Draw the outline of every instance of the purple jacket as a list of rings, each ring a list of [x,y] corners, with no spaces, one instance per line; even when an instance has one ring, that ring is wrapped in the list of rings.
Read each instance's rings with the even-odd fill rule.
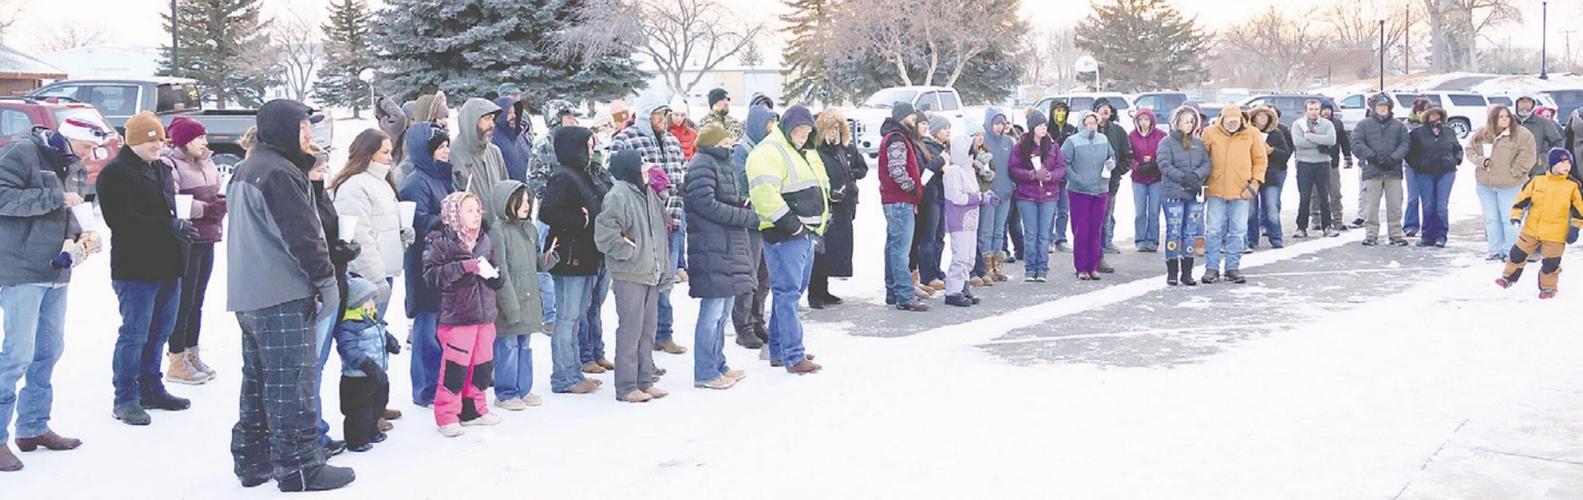
[[[476,258],[493,262],[493,245],[486,231],[481,231],[471,251],[465,250],[458,238],[449,228],[441,227],[429,232],[424,256],[423,275],[429,285],[440,291],[440,306],[439,324],[449,326],[492,324],[496,321],[498,313],[495,292],[505,284],[499,277],[487,280],[466,270],[463,263]]]
[[[1140,134],[1140,130],[1134,130],[1127,135],[1127,142],[1132,148],[1132,182],[1139,184],[1155,184],[1160,181],[1160,169],[1156,162],[1160,158],[1155,154],[1159,152],[1160,142],[1165,140],[1165,132],[1160,130],[1160,122],[1154,118],[1154,112],[1146,109],[1138,109],[1138,115],[1131,118],[1136,121],[1142,117],[1149,117],[1150,126],[1147,134]],[[1144,157],[1149,157],[1149,161],[1143,161]]]
[[[1027,140],[1022,141],[1013,147],[1008,170],[1016,186],[1012,199],[1019,201],[1049,202],[1058,200],[1062,185],[1065,181],[1066,161],[1062,154],[1060,146],[1052,140],[1048,144],[1048,149],[1041,157],[1042,169],[1050,172],[1050,180],[1041,182],[1037,179],[1034,164],[1029,161],[1040,149]]]

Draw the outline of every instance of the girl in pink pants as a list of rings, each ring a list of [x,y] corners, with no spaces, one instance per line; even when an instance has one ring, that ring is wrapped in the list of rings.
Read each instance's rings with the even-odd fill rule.
[[[446,196],[441,203],[441,217],[445,227],[429,234],[424,259],[424,279],[441,292],[441,310],[437,337],[443,353],[440,371],[441,376],[434,403],[435,420],[442,434],[448,437],[461,436],[464,426],[498,424],[501,418],[488,412],[485,390],[492,386],[494,326],[497,314],[495,292],[504,285],[501,275],[490,262],[493,247],[482,225],[482,202],[474,195],[464,191]]]

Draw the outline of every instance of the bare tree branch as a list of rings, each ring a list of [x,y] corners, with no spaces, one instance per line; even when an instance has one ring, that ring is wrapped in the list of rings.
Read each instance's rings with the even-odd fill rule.
[[[278,51],[279,63],[283,71],[285,84],[294,99],[305,102],[311,89],[313,78],[322,60],[322,53],[318,29],[299,15],[289,12],[281,22],[274,22],[271,26],[271,38]]]
[[[72,20],[60,24],[41,33],[35,48],[41,53],[50,53],[82,47],[104,44],[110,39],[107,29],[103,25],[81,20]]]
[[[557,40],[557,49],[562,57],[591,61],[603,56],[623,50],[634,50],[647,56],[665,79],[667,86],[674,94],[685,95],[710,71],[724,61],[738,54],[764,32],[764,24],[744,22],[727,14],[727,8],[717,0],[591,0],[578,10],[578,22],[561,33]],[[684,81],[685,72],[696,72],[691,79]]]

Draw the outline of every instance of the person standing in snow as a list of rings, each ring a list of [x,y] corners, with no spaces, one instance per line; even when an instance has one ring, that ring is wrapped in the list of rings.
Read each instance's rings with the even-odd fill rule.
[[[399,213],[397,189],[391,174],[392,142],[380,130],[368,129],[358,135],[351,144],[347,163],[339,169],[329,185],[337,215],[355,217],[358,221],[356,229],[349,237],[360,246],[360,252],[348,265],[349,271],[368,280],[376,286],[379,319],[383,319],[392,294],[394,279],[403,273],[402,251],[416,239],[414,229],[401,227]]]
[[[1442,247],[1446,244],[1449,227],[1448,203],[1457,168],[1463,162],[1463,148],[1456,138],[1454,132],[1449,132],[1445,126],[1446,112],[1439,107],[1431,107],[1422,114],[1423,125],[1410,133],[1408,153],[1406,159],[1410,171],[1414,171],[1423,210],[1422,231],[1419,246],[1433,246]]]
[[[1203,202],[1200,197],[1206,180],[1211,172],[1210,158],[1203,142],[1194,135],[1200,128],[1201,115],[1195,108],[1181,107],[1171,113],[1171,136],[1159,144],[1157,161],[1162,175],[1162,203],[1165,219],[1165,254],[1168,285],[1184,284],[1190,286],[1198,285],[1193,277],[1194,259],[1203,246],[1204,238]]]
[[[492,386],[493,345],[496,337],[495,322],[497,315],[496,293],[503,285],[502,275],[494,264],[493,243],[483,223],[484,211],[482,200],[469,192],[459,191],[446,196],[441,202],[441,227],[429,232],[423,259],[423,279],[439,292],[441,304],[437,336],[443,347],[442,379],[434,402],[434,414],[441,436],[456,437],[464,433],[463,426],[493,426],[501,422],[502,418],[489,412],[485,391]]]
[[[433,404],[438,381],[442,352],[436,336],[440,306],[438,293],[422,277],[422,258],[427,245],[427,236],[439,221],[440,201],[455,190],[452,173],[450,139],[446,133],[431,123],[420,122],[407,131],[407,160],[415,166],[414,173],[400,183],[399,200],[416,203],[412,241],[404,251],[403,270],[405,278],[405,308],[408,318],[413,320],[410,337],[412,358],[409,369],[412,388],[412,401],[415,406],[427,407]]]
[[[493,378],[497,407],[511,411],[520,411],[543,404],[541,398],[531,392],[533,381],[531,334],[543,331],[544,325],[540,274],[541,248],[538,230],[532,218],[534,200],[532,192],[527,185],[515,180],[503,180],[494,185],[487,209],[490,222],[495,262],[502,277],[502,287],[497,293],[496,339],[493,346]]]
[[[466,100],[459,113],[458,130],[451,151],[454,181],[457,190],[470,192],[481,199],[486,196],[496,182],[509,178],[504,159],[499,148],[491,142],[497,116],[504,111],[493,102],[478,98]]]
[[[1329,118],[1322,116],[1322,105],[1316,98],[1305,101],[1305,115],[1294,121],[1290,127],[1295,158],[1297,162],[1297,177],[1300,199],[1296,223],[1297,229],[1293,238],[1308,238],[1310,217],[1317,212],[1323,237],[1340,236],[1334,228],[1335,221],[1332,217],[1330,174],[1333,169],[1333,155],[1337,142],[1338,130]]]
[[[1350,229],[1344,218],[1343,196],[1341,189],[1341,169],[1352,169],[1354,162],[1350,138],[1350,134],[1339,117],[1334,116],[1334,107],[1329,101],[1321,103],[1320,114],[1321,118],[1330,122],[1335,131],[1336,145],[1327,149],[1330,158],[1329,183],[1329,192],[1328,196],[1331,215],[1332,227],[1339,231],[1346,231]],[[1316,211],[1310,215],[1316,225],[1322,216]],[[1309,229],[1322,230],[1325,228],[1316,226]],[[1313,209],[1317,211],[1317,203]]]
[[[687,102],[678,96],[671,101],[669,105],[670,111],[670,126],[668,130],[681,146],[685,161],[690,161],[696,151],[697,132],[688,116]],[[679,176],[675,181],[680,182]]]
[[[1502,276],[1495,282],[1503,288],[1508,288],[1520,278],[1529,257],[1537,251],[1541,256],[1542,265],[1538,282],[1541,299],[1550,299],[1556,295],[1563,253],[1567,244],[1576,242],[1583,224],[1583,187],[1569,176],[1574,158],[1567,149],[1558,147],[1550,150],[1547,159],[1552,168],[1546,175],[1532,179],[1525,184],[1510,212],[1510,223],[1521,226],[1521,234],[1516,245],[1512,246]]]
[[[853,143],[849,124],[842,113],[834,108],[827,108],[816,117],[817,150],[831,184],[831,218],[814,261],[808,294],[809,307],[816,309],[841,304],[844,300],[829,293],[829,277],[851,277],[853,273],[854,221],[856,217],[859,192],[857,181],[866,177],[868,166],[863,155]]]
[[[950,122],[942,114],[929,117],[919,111],[918,121],[920,152],[924,178],[924,189],[920,199],[912,261],[915,271],[914,280],[921,293],[930,296],[945,288],[944,274],[941,264],[945,236],[943,220],[943,168],[947,161],[947,144],[950,134]]]
[[[612,154],[626,150],[638,151],[644,164],[660,166],[670,179],[682,179],[685,174],[686,159],[680,142],[671,132],[672,108],[659,100],[649,100],[640,105],[640,110],[647,119],[633,124],[620,131],[612,138],[609,149]],[[670,186],[664,193],[668,234],[667,243],[671,248],[668,273],[674,277],[680,269],[680,254],[685,252],[685,224],[684,197],[679,195],[677,186]],[[674,315],[669,298],[669,286],[660,291],[658,329],[654,347],[670,354],[683,354],[688,349],[674,341],[672,328]]]
[[[1160,223],[1162,192],[1161,175],[1157,159],[1157,148],[1167,135],[1159,129],[1156,116],[1151,109],[1141,109],[1133,117],[1135,128],[1128,136],[1129,145],[1133,153],[1132,164],[1132,188],[1135,210],[1135,244],[1138,251],[1149,253],[1157,252],[1160,241]]]
[[[880,148],[880,190],[887,226],[885,250],[885,278],[887,303],[905,311],[927,311],[929,307],[919,301],[911,281],[909,269],[909,250],[912,245],[918,207],[923,189],[921,178],[922,164],[917,144],[911,138],[916,132],[916,116],[910,103],[898,102],[892,105],[891,116],[882,124],[881,133],[883,137]]]
[[[162,382],[159,357],[173,330],[178,311],[181,281],[190,244],[197,234],[191,221],[176,214],[176,183],[169,165],[157,161],[167,139],[164,127],[152,112],[138,114],[127,122],[125,145],[99,176],[96,193],[111,233],[111,259],[112,285],[120,302],[122,321],[113,358],[115,397],[114,418],[130,425],[148,425],[151,420],[146,408],[180,412],[191,405],[189,400],[171,395]]]
[[[355,452],[368,452],[373,445],[384,441],[386,436],[380,426],[389,395],[388,355],[399,353],[400,343],[386,331],[385,323],[378,318],[378,288],[366,278],[355,277],[348,279],[347,306],[342,310],[333,336],[341,362],[342,369],[339,390],[340,407],[344,416],[343,433],[349,450]]]
[[[553,277],[557,302],[557,315],[552,334],[552,362],[551,391],[558,393],[586,394],[598,389],[599,381],[582,376],[588,364],[604,360],[583,360],[583,353],[595,346],[584,346],[584,340],[579,338],[579,330],[595,296],[604,257],[594,245],[593,222],[600,212],[606,189],[592,175],[593,136],[589,129],[578,126],[564,126],[553,134],[558,165],[551,175],[538,215],[539,220],[549,226],[548,239],[543,242],[545,263]]]
[[[667,219],[659,194],[651,191],[641,155],[635,150],[627,149],[614,153],[609,169],[618,182],[605,197],[601,211],[594,221],[594,243],[602,254],[613,280],[612,286],[619,321],[616,334],[616,362],[615,375],[616,397],[620,402],[639,403],[665,397],[668,392],[654,385],[658,379],[653,357],[659,312],[659,296],[673,285],[674,271],[669,264],[675,260],[668,255]]]
[[[1059,99],[1051,103],[1049,114],[1049,133],[1054,140],[1058,148],[1064,146],[1066,139],[1078,133],[1078,128],[1070,123],[1070,109],[1067,103]],[[1052,238],[1054,252],[1071,253],[1068,237],[1070,222],[1070,200],[1069,195],[1064,184],[1057,204],[1054,231]],[[1012,223],[1015,228],[1020,229],[1014,216]]]
[[[761,350],[761,359],[767,359],[769,351],[764,348],[768,338],[764,310],[769,291],[769,272],[763,257],[763,239],[756,223],[749,231],[749,257],[756,269],[756,290],[738,295],[733,302],[732,319],[737,338],[735,342],[744,348]],[[732,169],[745,196],[747,191],[746,161],[751,152],[768,135],[771,125],[779,119],[768,107],[758,105],[750,107],[743,128],[743,134],[732,147],[730,157]]]
[[[1206,184],[1205,218],[1207,235],[1205,248],[1206,268],[1202,280],[1205,284],[1219,281],[1223,264],[1226,281],[1239,284],[1246,282],[1240,271],[1240,259],[1247,241],[1246,235],[1251,200],[1258,191],[1266,175],[1269,148],[1258,132],[1245,124],[1245,116],[1235,104],[1222,107],[1217,123],[1203,129],[1202,138],[1210,158],[1211,169]]]
[[[1357,124],[1353,145],[1356,155],[1363,160],[1363,189],[1365,196],[1362,201],[1367,234],[1362,244],[1366,246],[1378,246],[1380,199],[1385,198],[1385,209],[1388,227],[1389,244],[1396,246],[1407,246],[1402,224],[1403,164],[1410,146],[1408,129],[1392,115],[1392,100],[1382,93],[1371,100],[1374,114]]]
[[[1108,178],[1109,186],[1103,224],[1103,245],[1105,254],[1119,254],[1120,250],[1113,245],[1114,227],[1114,210],[1123,177],[1131,170],[1134,155],[1127,137],[1128,133],[1121,125],[1115,108],[1108,98],[1095,99],[1093,110],[1101,120],[1099,131],[1105,135],[1114,151],[1115,164]],[[1101,273],[1113,273],[1114,269],[1106,263],[1102,254],[1098,268]]]
[[[1565,146],[1564,138],[1558,126],[1554,121],[1539,115],[1535,112],[1538,105],[1537,99],[1531,96],[1521,96],[1514,103],[1516,110],[1516,118],[1523,128],[1527,129],[1534,138],[1536,151],[1549,151],[1554,148]],[[1530,176],[1537,177],[1545,175],[1551,167],[1545,164],[1545,158],[1538,157],[1530,172]]]
[[[695,330],[694,387],[722,390],[730,388],[746,376],[745,371],[729,368],[723,351],[725,328],[730,321],[735,298],[753,292],[757,287],[756,269],[758,260],[751,253],[750,237],[757,233],[758,219],[747,200],[748,190],[729,161],[731,134],[717,123],[709,123],[701,129],[697,143],[699,150],[690,164],[682,190],[687,198],[685,206],[692,223],[687,227],[688,251],[693,262],[708,262],[693,273],[688,288],[691,296],[701,300]]]
[[[797,315],[798,304],[807,287],[812,261],[814,240],[822,235],[829,218],[829,183],[818,155],[810,146],[815,123],[812,114],[802,105],[794,105],[787,110],[780,125],[771,127],[770,133],[750,155],[747,164],[751,203],[761,222],[759,226],[765,240],[765,259],[770,269],[774,306],[770,327],[771,366],[784,366],[790,374],[810,374],[822,369],[804,350],[802,324]]]
[[[1008,279],[1002,268],[1008,254],[1007,240],[1008,224],[1014,203],[1012,197],[1016,187],[1009,173],[1010,160],[1017,142],[1007,135],[1007,131],[1011,128],[1007,116],[998,109],[992,107],[986,109],[983,127],[986,131],[983,141],[986,148],[993,157],[994,179],[991,184],[995,202],[981,210],[980,233],[988,233],[988,238],[981,237],[978,245],[984,256],[986,270],[983,275],[997,282],[1003,282]]]
[[[502,111],[496,114],[490,141],[500,152],[507,178],[522,181],[527,179],[532,147],[529,136],[525,131],[531,128],[527,120],[526,110],[523,102],[505,97],[499,97],[494,102]]]
[[[1264,180],[1251,203],[1247,249],[1257,248],[1261,234],[1270,241],[1272,248],[1284,248],[1284,235],[1280,215],[1281,209],[1280,196],[1287,174],[1288,163],[1292,155],[1292,149],[1289,131],[1280,121],[1279,111],[1270,106],[1259,106],[1249,112],[1249,122],[1263,137],[1268,149],[1268,161]]]
[[[1035,249],[1045,249],[1045,251],[1028,252],[1025,263],[1025,282],[1046,282],[1049,269],[1048,241],[1055,215],[1057,198],[1065,186],[1068,165],[1061,146],[1057,146],[1048,132],[1047,119],[1038,111],[1030,110],[1026,118],[1030,132],[1024,135],[1013,150],[1008,171],[1016,185],[1014,201],[1023,220],[1023,227],[1027,229],[1026,244]],[[1108,145],[1105,157],[1109,157]]]
[[[177,383],[201,384],[213,379],[216,373],[198,356],[198,340],[202,322],[202,308],[213,269],[215,244],[220,241],[226,210],[225,199],[220,191],[220,174],[212,159],[213,153],[208,147],[207,132],[203,125],[187,117],[178,116],[166,127],[171,146],[161,153],[161,160],[172,168],[179,193],[193,197],[191,219],[196,231],[182,277],[177,318],[169,343],[166,380]]]
[[[238,167],[226,191],[229,208],[227,262],[250,264],[229,266],[228,310],[236,312],[242,332],[243,377],[239,420],[233,430],[231,447],[235,473],[245,488],[275,479],[280,491],[314,491],[341,488],[356,479],[352,469],[327,465],[316,429],[317,371],[315,322],[336,316],[340,292],[319,218],[305,215],[316,213],[307,172],[314,167],[308,106],[285,99],[268,102],[258,112],[259,144]],[[302,214],[298,217],[282,217],[271,214]]]
[[[1517,225],[1508,223],[1506,213],[1515,203],[1524,183],[1529,179],[1529,171],[1536,155],[1535,141],[1527,128],[1520,126],[1510,110],[1504,106],[1496,105],[1491,107],[1486,124],[1473,134],[1467,149],[1468,158],[1475,166],[1476,189],[1480,202],[1484,221],[1489,261],[1505,260],[1509,249],[1516,245],[1519,233]]]
[[[0,149],[0,201],[0,246],[6,264],[0,267],[0,314],[6,318],[0,350],[0,472],[20,471],[24,464],[7,446],[12,416],[16,414],[16,447],[25,453],[42,448],[60,451],[78,448],[83,441],[57,434],[49,426],[53,395],[52,379],[55,366],[63,353],[67,294],[73,269],[101,247],[98,232],[79,226],[70,209],[83,204],[87,192],[85,158],[97,159],[109,156],[104,144],[114,132],[93,122],[67,118],[56,130],[36,129]],[[17,383],[25,379],[26,385],[18,394]]]
[[[978,176],[973,163],[969,162],[947,162],[944,172],[943,193],[945,203],[943,207],[945,232],[949,235],[952,255],[946,279],[946,304],[959,307],[967,307],[977,304],[979,299],[972,294],[968,281],[976,254],[978,212],[985,199],[979,188]],[[952,144],[953,149],[966,150],[970,144]]]
[[[974,171],[978,192],[983,195],[983,202],[977,211],[979,218],[975,223],[978,240],[974,242],[975,249],[978,253],[973,256],[974,262],[967,284],[972,287],[990,287],[994,285],[994,281],[989,264],[993,262],[990,255],[979,244],[990,236],[991,229],[984,224],[984,212],[992,212],[1000,201],[993,196],[993,183],[996,178],[993,156],[986,147],[984,130],[982,122],[969,122],[966,127],[965,135],[961,135],[954,139],[951,154],[951,162],[969,166]]]
[[[1085,112],[1078,118],[1083,129],[1063,142],[1056,158],[1065,162],[1064,171],[1055,171],[1065,176],[1049,179],[1065,184],[1072,210],[1073,244],[1073,261],[1076,278],[1085,281],[1101,280],[1099,273],[1103,272],[1103,231],[1109,186],[1113,185],[1109,176],[1118,175],[1114,164],[1117,160],[1115,150],[1101,129],[1102,120],[1098,113]],[[1039,254],[1045,253],[1043,247],[1033,246],[1038,252],[1029,252],[1030,263]],[[1038,281],[1047,279],[1041,274]],[[1045,170],[1053,170],[1048,163]]]
[[[710,110],[709,114],[700,122],[700,128],[713,123],[719,125],[728,132],[731,141],[741,140],[744,130],[742,123],[730,115],[731,99],[727,91],[721,88],[714,88],[708,94],[708,103]]]

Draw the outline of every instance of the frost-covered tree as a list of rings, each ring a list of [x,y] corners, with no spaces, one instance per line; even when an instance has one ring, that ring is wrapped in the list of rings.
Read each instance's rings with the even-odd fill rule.
[[[319,28],[323,33],[323,65],[318,74],[318,81],[314,89],[315,98],[324,105],[344,106],[352,109],[354,118],[360,117],[359,110],[365,106],[371,106],[368,84],[360,79],[361,72],[374,66],[374,56],[369,23],[372,15],[365,0],[336,0],[329,6],[329,19]]]

